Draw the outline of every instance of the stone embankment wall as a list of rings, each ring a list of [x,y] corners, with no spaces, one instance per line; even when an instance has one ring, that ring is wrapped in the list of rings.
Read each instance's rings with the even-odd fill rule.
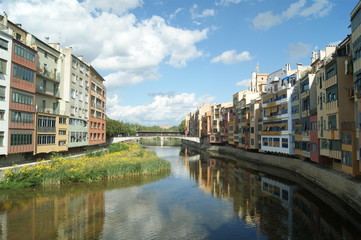
[[[267,169],[266,173],[271,173],[276,168],[288,171],[288,176],[303,178],[311,185],[314,191],[321,191],[325,190],[333,195],[335,199],[338,199],[346,203],[360,214],[361,214],[361,180],[359,179],[331,169],[321,167],[316,164],[306,162],[296,158],[286,157],[276,155],[261,153],[251,152],[226,146],[218,146],[202,145],[186,141],[182,141],[187,145],[191,146],[217,154],[221,157],[230,157],[237,160],[237,159],[242,160],[244,167],[260,171]],[[327,202],[328,197],[324,197],[327,199],[321,199]],[[312,188],[308,190],[312,192]]]

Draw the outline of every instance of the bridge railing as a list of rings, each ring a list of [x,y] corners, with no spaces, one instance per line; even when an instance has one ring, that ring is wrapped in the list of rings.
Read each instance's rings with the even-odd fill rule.
[[[164,137],[175,138],[182,139],[194,142],[200,143],[200,138],[194,137],[186,137],[185,135],[169,136],[163,136],[156,135],[152,136],[138,136],[120,137],[113,137],[112,141],[111,141],[112,143],[121,142],[130,141],[143,138],[149,138]]]

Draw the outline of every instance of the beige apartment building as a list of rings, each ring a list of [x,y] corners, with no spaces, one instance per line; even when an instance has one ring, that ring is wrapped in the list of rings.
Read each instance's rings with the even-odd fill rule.
[[[354,118],[354,103],[353,96],[350,96],[349,89],[353,89],[353,74],[351,66],[350,46],[350,39],[346,38],[343,42],[338,45],[334,53],[324,59],[322,68],[317,72],[316,79],[318,79],[317,86],[318,105],[317,107],[318,129],[318,137],[320,141],[320,155],[328,158],[332,168],[354,175],[358,174],[359,170],[358,163],[356,157],[356,150]]]

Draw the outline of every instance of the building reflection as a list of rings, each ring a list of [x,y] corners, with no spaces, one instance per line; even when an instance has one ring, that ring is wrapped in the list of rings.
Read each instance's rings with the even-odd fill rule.
[[[80,194],[69,194],[58,197],[40,197],[25,201],[18,200],[17,202],[9,200],[0,202],[0,240],[23,239],[39,239],[40,235],[42,239],[97,239],[101,236],[104,222],[105,201],[103,192],[78,195]],[[1,209],[8,205],[8,209]]]
[[[250,227],[257,227],[258,231],[266,236],[270,239],[293,239],[306,233],[310,236],[310,239],[359,239],[360,229],[342,216],[335,213],[332,208],[306,190],[296,184],[286,180],[281,179],[239,167],[239,163],[235,162],[206,157],[195,161],[190,161],[192,152],[185,150],[185,164],[190,176],[198,183],[198,187],[205,193],[213,195],[215,197],[229,200],[233,205],[234,213]],[[307,223],[307,228],[303,227],[305,222]]]

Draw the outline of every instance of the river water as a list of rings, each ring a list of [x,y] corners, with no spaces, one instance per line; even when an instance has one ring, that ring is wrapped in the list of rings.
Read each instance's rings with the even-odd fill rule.
[[[199,153],[193,149],[177,147],[148,147],[160,156],[171,162],[172,170],[170,174],[161,176],[136,177],[129,179],[120,179],[86,184],[82,183],[48,188],[33,188],[0,192],[0,240],[11,239],[178,239],[333,239],[361,239],[361,224],[360,217],[341,203],[335,202],[324,194],[317,196],[311,193],[308,188],[292,181],[252,170],[243,169],[238,162],[211,157],[204,153]]]

